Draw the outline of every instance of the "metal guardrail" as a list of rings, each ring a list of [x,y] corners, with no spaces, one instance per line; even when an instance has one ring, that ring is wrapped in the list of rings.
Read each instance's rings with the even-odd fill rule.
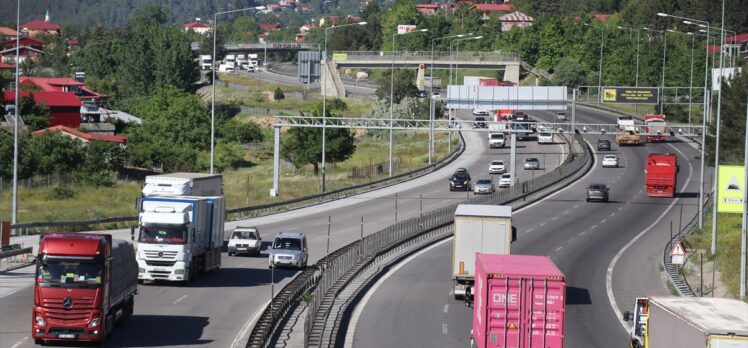
[[[305,325],[305,346],[317,346],[321,343],[325,329],[325,322],[335,296],[359,269],[358,265],[369,261],[377,254],[395,247],[403,242],[440,227],[452,223],[454,210],[458,203],[425,213],[418,217],[401,221],[334,251],[303,271],[276,296],[262,314],[252,331],[246,347],[264,347],[277,329],[278,322],[288,313],[291,306],[304,298],[308,303]],[[563,163],[552,171],[531,180],[520,183],[506,190],[499,191],[489,195],[471,198],[461,203],[480,204],[502,204],[526,198],[572,175],[581,169],[589,162],[591,157],[588,149],[580,135],[574,135],[570,148],[570,154]]]
[[[453,152],[439,161],[427,166],[393,176],[371,182],[322,193],[279,202],[230,209],[226,210],[226,220],[231,221],[240,219],[251,218],[322,203],[369,191],[394,184],[402,181],[424,175],[437,170],[450,163],[464,152],[464,143],[461,139],[461,145],[454,148]],[[16,230],[21,230],[22,234],[28,234],[29,230],[52,229],[60,227],[76,227],[81,230],[89,229],[93,226],[100,225],[138,222],[138,215],[74,221],[46,221],[12,224],[11,229]]]
[[[399,61],[411,61],[423,63],[427,65],[431,62],[432,56],[432,51],[335,51],[332,55],[333,60],[340,64],[341,63],[363,60],[379,60],[387,62],[392,60]],[[519,54],[508,52],[477,52],[454,52],[451,54],[448,52],[434,52],[433,56],[434,62],[453,61],[461,63],[466,62],[482,62],[496,64],[507,62],[520,63]]]

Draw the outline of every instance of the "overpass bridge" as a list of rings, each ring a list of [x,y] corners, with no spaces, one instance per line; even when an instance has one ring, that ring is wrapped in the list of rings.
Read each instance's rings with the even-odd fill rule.
[[[293,42],[274,42],[250,43],[228,42],[223,45],[224,51],[232,53],[257,53],[269,51],[275,52],[282,51],[290,51],[294,52],[301,51],[320,51],[320,44],[309,44]],[[191,42],[191,50],[200,50],[200,42]]]

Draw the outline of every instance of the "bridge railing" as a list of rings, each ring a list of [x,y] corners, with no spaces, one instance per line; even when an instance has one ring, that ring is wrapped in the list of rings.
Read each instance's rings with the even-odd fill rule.
[[[308,44],[292,42],[290,43],[275,42],[257,43],[245,43],[229,42],[224,44],[224,48],[227,50],[239,50],[250,49],[254,50],[263,49],[279,49],[302,50],[319,50],[319,44]]]
[[[422,62],[428,64],[432,58],[432,51],[335,51],[332,55],[334,61],[341,63],[348,61],[371,61],[373,60],[386,62],[394,60],[399,62],[408,61]],[[519,63],[520,59],[518,53],[504,52],[455,52],[454,53],[440,51],[433,54],[434,61],[442,62],[455,60],[454,61],[462,63],[467,62],[484,62],[488,63],[509,62],[515,62]]]

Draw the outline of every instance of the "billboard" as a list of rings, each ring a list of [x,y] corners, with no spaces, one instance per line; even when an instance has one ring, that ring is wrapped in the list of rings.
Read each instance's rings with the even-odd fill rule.
[[[333,53],[333,61],[346,61],[347,59],[347,53]]]
[[[736,73],[740,73],[743,69],[738,67],[739,68],[734,68],[712,69],[712,91],[719,91],[720,87],[720,76],[725,82],[729,83],[732,79]]]
[[[658,104],[659,100],[659,89],[655,87],[603,87],[603,102],[610,103],[650,104]]]
[[[720,213],[742,213],[743,209],[744,183],[744,175],[745,171],[743,166],[735,166],[719,165],[718,194],[717,211]]]
[[[397,33],[400,35],[407,33],[415,29],[416,27],[416,25],[398,25],[397,29]]]

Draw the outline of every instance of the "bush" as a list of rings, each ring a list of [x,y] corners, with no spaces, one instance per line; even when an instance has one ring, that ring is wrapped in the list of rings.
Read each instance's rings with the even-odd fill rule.
[[[65,199],[70,199],[75,197],[75,191],[69,188],[60,186],[55,186],[52,190],[50,196],[51,199],[56,199],[60,200]]]
[[[281,88],[279,87],[277,87],[274,93],[274,99],[277,100],[281,100],[285,99],[285,96]]]

